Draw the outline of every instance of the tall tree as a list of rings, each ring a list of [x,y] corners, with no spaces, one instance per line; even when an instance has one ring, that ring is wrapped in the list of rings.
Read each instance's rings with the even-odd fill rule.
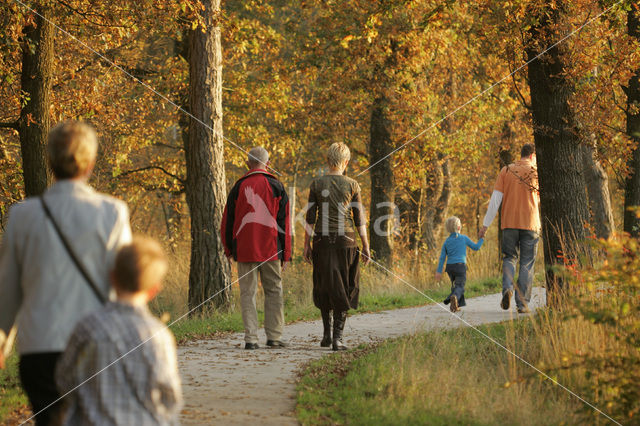
[[[595,148],[586,144],[583,147],[583,166],[585,183],[588,197],[590,216],[590,224],[597,238],[609,239],[612,235],[615,229],[615,225],[614,221],[608,182],[609,181],[607,173],[595,156]]]
[[[448,208],[451,197],[451,184],[450,161],[439,154],[437,160],[435,160],[430,168],[431,172],[426,179],[426,188],[424,212],[424,221],[422,235],[425,245],[428,250],[433,250],[437,248],[442,228]]]
[[[46,151],[47,136],[50,126],[51,91],[53,70],[54,44],[54,29],[48,21],[51,19],[51,9],[45,5],[38,5],[34,22],[26,24],[23,31],[22,51],[21,89],[23,95],[22,106],[16,127],[19,133],[25,190],[27,196],[39,195],[47,188],[51,180],[51,174],[47,166]]]
[[[565,59],[567,44],[563,43],[555,46],[535,61],[537,55],[557,40],[566,16],[566,4],[546,0],[543,7],[538,11],[538,22],[530,28],[531,42],[526,49],[527,58],[534,61],[529,64],[528,72],[533,121],[533,129],[537,158],[541,201],[542,227],[547,288],[553,290],[563,286],[562,280],[554,273],[553,264],[570,261],[577,255],[577,242],[585,238],[585,226],[589,218],[585,184],[582,173],[582,150],[580,137],[570,99],[574,92],[573,84],[565,75]]]
[[[371,117],[369,152],[370,164],[376,165],[370,169],[371,183],[370,228],[370,244],[373,258],[387,265],[391,258],[391,246],[392,234],[391,227],[393,223],[393,204],[394,197],[393,174],[390,157],[385,158],[390,152],[392,148],[391,131],[391,124],[387,115],[388,103],[383,95],[374,100]]]
[[[187,171],[186,194],[191,216],[191,256],[189,280],[189,308],[201,311],[203,307],[199,305],[217,292],[222,292],[211,301],[218,306],[226,305],[229,299],[227,289],[230,275],[229,264],[225,257],[219,232],[226,196],[222,123],[222,60],[221,33],[218,20],[220,13],[220,0],[204,0],[202,15],[203,24],[191,33],[189,53],[189,98],[190,112],[193,116],[190,121],[188,142],[185,146],[186,165]]]
[[[629,174],[625,181],[624,220],[624,231],[636,237],[640,236],[640,219],[635,212],[631,208],[640,206],[640,147],[637,145],[640,144],[640,69],[637,69],[630,79],[625,90],[627,97],[626,120],[626,132],[629,138],[636,143],[636,145],[627,163]],[[640,43],[640,12],[638,4],[632,4],[627,16],[627,33],[635,42]]]

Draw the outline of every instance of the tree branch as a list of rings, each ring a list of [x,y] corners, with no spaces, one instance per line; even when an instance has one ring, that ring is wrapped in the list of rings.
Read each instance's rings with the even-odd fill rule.
[[[57,0],[57,4],[58,3],[68,9],[80,16],[85,20],[91,24],[98,26],[105,27],[130,28],[133,26],[128,26],[113,24],[105,24],[100,22],[96,22],[88,17],[98,17],[102,19],[107,19],[104,15],[88,12],[83,11],[73,7],[65,1],[61,0]]]
[[[16,121],[12,122],[0,122],[0,128],[9,128],[17,130],[18,128],[18,122]]]
[[[178,181],[183,185],[185,185],[186,181],[185,179],[170,172],[160,166],[151,165],[135,169],[126,171],[118,175],[118,178],[126,176],[132,174],[145,171],[152,170],[158,170],[170,177]]]
[[[100,53],[95,60],[85,60],[82,66],[75,69],[72,74],[68,75],[55,84],[51,89],[55,90],[59,89],[63,83],[71,79],[71,75],[77,74],[89,67],[97,63],[107,67],[113,66],[111,65],[113,64],[103,58],[105,57],[115,63],[114,53],[123,48],[128,46],[131,43],[125,43],[125,44],[109,49],[103,53]],[[157,74],[157,71],[147,69],[138,67],[130,67],[119,63],[118,66],[137,79],[141,81],[144,77]]]
[[[509,68],[511,72],[511,79],[512,79],[515,90],[520,99],[522,104],[526,109],[531,110],[532,110],[532,106],[526,102],[526,100],[520,90],[516,80],[515,77],[515,73],[512,71],[510,65]]]

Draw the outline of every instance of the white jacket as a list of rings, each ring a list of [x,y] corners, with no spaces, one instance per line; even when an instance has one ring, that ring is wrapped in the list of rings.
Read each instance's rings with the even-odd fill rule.
[[[0,247],[0,347],[15,322],[18,327],[18,353],[23,354],[63,351],[70,335],[78,320],[101,306],[99,301],[69,256],[51,222],[47,217],[38,198],[33,197],[11,207],[8,223]],[[110,294],[109,276],[118,249],[131,241],[128,209],[125,203],[112,197],[98,193],[81,181],[64,180],[56,183],[46,191],[44,197],[53,216],[83,265],[105,296]]]

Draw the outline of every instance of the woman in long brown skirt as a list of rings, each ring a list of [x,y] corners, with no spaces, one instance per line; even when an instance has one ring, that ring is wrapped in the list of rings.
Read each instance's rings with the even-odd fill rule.
[[[315,306],[321,310],[324,330],[321,346],[326,347],[332,346],[332,350],[343,350],[347,349],[341,340],[348,310],[357,308],[359,293],[359,265],[361,256],[363,264],[368,263],[370,255],[363,207],[361,202],[360,187],[356,181],[344,175],[350,158],[350,151],[344,143],[333,143],[328,151],[327,156],[329,172],[311,183],[309,197],[309,210],[307,211],[304,256],[307,261],[313,263],[313,298]],[[361,252],[356,240],[356,231],[359,235],[363,246]],[[331,313],[333,311],[333,334],[332,336]],[[313,233],[313,248],[311,243]]]

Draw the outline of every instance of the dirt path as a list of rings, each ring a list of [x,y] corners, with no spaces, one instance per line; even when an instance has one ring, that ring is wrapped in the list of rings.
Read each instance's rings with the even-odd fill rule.
[[[195,341],[180,347],[178,353],[185,400],[182,423],[188,425],[223,424],[239,425],[252,424],[293,425],[298,424],[294,415],[296,374],[303,363],[332,352],[318,345],[322,329],[321,321],[294,323],[286,327],[284,338],[291,346],[285,350],[260,349],[255,351],[244,351],[243,334],[237,333],[222,339]],[[421,330],[458,327],[465,324],[438,305],[423,306],[354,316],[348,319],[345,334],[345,343],[352,346],[376,340],[399,336]],[[458,315],[473,325],[503,321],[517,315],[514,311],[503,311],[499,308],[500,294],[495,294],[472,299]],[[545,302],[544,289],[534,288],[531,307],[543,306]],[[259,336],[261,343],[266,340],[263,330]]]

